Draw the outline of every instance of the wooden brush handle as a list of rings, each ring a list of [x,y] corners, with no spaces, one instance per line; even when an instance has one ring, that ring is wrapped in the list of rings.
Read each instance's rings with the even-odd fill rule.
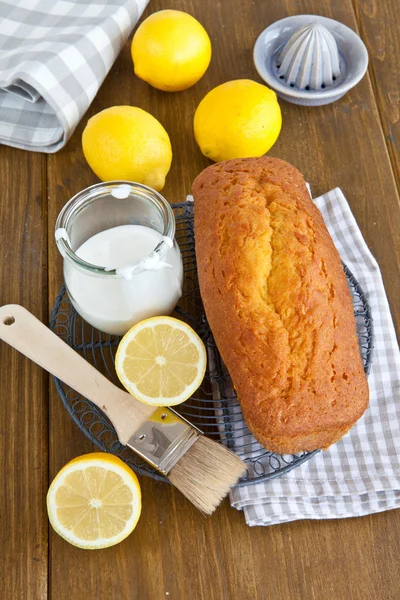
[[[121,443],[125,444],[142,423],[148,419],[156,409],[141,403],[114,385],[82,357],[28,311],[20,305],[5,305],[0,308],[0,338],[43,368],[90,400],[104,412],[114,425]]]

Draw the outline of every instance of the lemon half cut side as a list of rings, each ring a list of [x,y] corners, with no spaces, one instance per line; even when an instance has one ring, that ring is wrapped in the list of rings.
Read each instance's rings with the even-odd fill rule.
[[[118,377],[126,389],[137,399],[145,404],[157,406],[173,406],[181,403],[188,399],[200,385],[204,377],[207,359],[205,347],[199,336],[189,325],[175,318],[162,316],[148,319],[133,326],[120,342],[116,356],[115,366]]]
[[[80,456],[66,464],[58,473],[51,484],[47,496],[47,509],[50,522],[55,531],[68,542],[82,549],[98,549],[110,547],[121,542],[134,530],[141,513],[141,492],[138,480],[134,472],[118,457],[102,452],[98,452]]]

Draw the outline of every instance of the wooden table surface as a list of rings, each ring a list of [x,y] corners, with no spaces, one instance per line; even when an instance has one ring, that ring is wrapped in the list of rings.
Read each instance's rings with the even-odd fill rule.
[[[119,546],[101,551],[82,551],[67,544],[49,528],[44,500],[50,480],[69,459],[95,449],[68,417],[48,375],[5,345],[0,343],[1,384],[0,417],[0,530],[3,538],[0,565],[3,600],[71,600],[165,600],[399,600],[400,510],[360,518],[323,522],[304,521],[266,528],[247,528],[242,514],[225,502],[211,519],[204,519],[179,493],[167,485],[142,477],[143,513],[136,531]],[[292,14],[315,13],[337,19],[360,33],[369,50],[370,62],[367,76],[341,100],[321,108],[299,107],[282,101],[283,131],[270,154],[289,160],[303,172],[315,196],[339,185],[344,191],[368,244],[380,264],[394,319],[400,324],[400,261],[399,152],[400,27],[398,19],[398,0],[174,0],[152,0],[145,14],[167,7],[185,10],[197,17],[209,32],[213,46],[213,57],[208,72],[197,85],[185,92],[170,95],[156,90],[134,77],[128,41],[91,107],[64,150],[49,156],[0,146],[0,303],[21,303],[46,323],[62,279],[62,263],[53,239],[55,218],[64,203],[79,190],[98,181],[87,165],[81,151],[81,134],[88,117],[111,105],[132,104],[149,111],[163,123],[171,137],[174,159],[163,194],[172,202],[182,201],[190,190],[192,180],[209,163],[197,149],[191,128],[195,107],[208,90],[225,81],[242,77],[260,81],[252,62],[252,49],[257,36],[269,23]]]

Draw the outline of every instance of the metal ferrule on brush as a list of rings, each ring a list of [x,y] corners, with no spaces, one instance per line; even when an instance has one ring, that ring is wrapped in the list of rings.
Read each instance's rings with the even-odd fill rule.
[[[189,449],[200,436],[202,432],[183,418],[173,411],[164,407],[158,407],[151,416],[135,433],[128,441],[127,444],[131,449],[164,475],[168,475],[170,471]]]

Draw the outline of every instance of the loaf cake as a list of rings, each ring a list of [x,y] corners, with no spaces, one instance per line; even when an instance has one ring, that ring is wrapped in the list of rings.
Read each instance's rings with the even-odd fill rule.
[[[200,289],[207,317],[221,355],[229,371],[246,421],[255,438],[268,449],[277,453],[288,454],[328,447],[342,437],[356,422],[367,408],[369,392],[358,344],[352,301],[340,258],[320,213],[311,199],[302,176],[296,168],[278,158],[262,157],[227,161],[208,167],[196,179],[193,185],[196,251]]]

